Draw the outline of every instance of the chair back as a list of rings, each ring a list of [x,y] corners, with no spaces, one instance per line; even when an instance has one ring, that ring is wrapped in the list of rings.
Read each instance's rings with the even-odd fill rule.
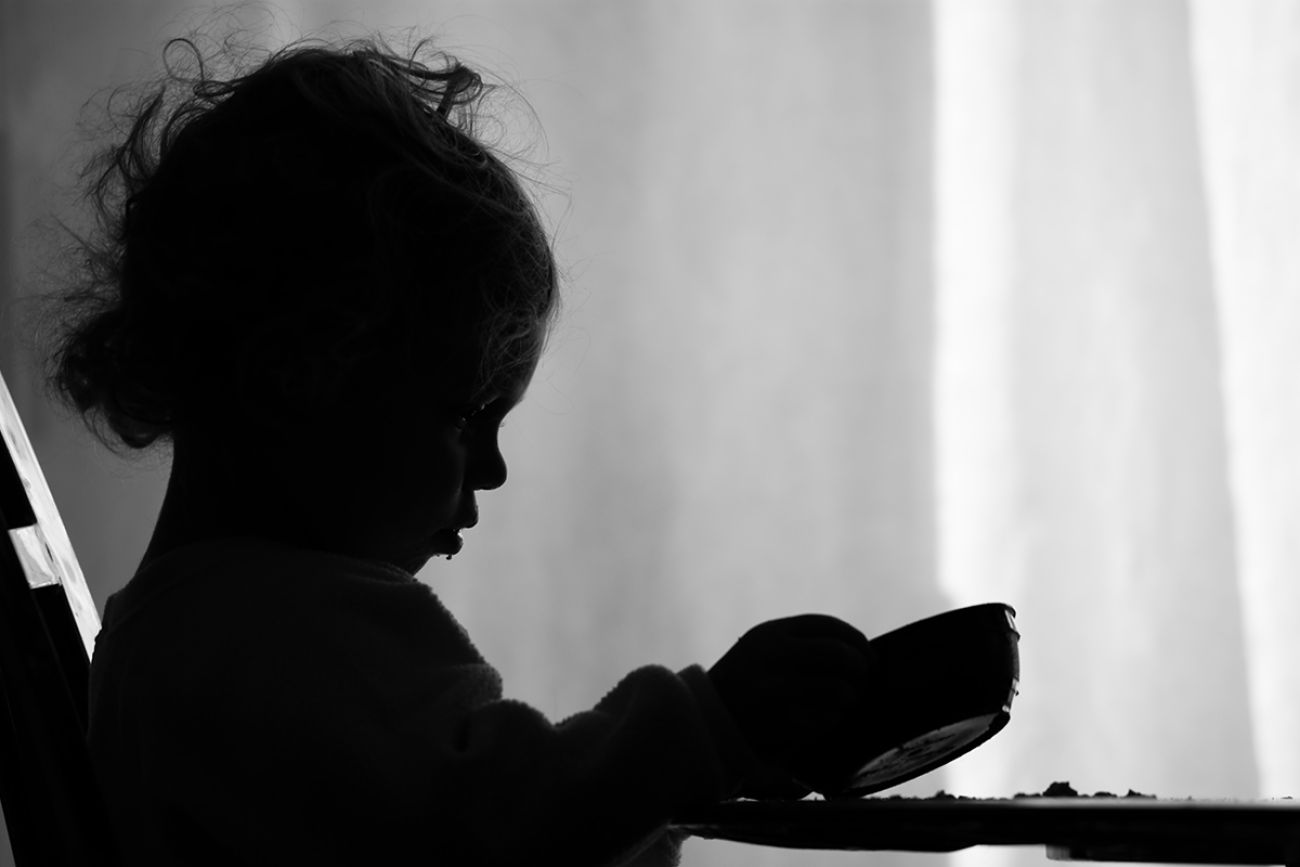
[[[0,378],[0,524],[5,537],[0,547],[0,799],[16,866],[59,865],[70,867],[104,867],[119,864],[108,820],[86,747],[89,661],[101,622],[68,537],[4,379]]]

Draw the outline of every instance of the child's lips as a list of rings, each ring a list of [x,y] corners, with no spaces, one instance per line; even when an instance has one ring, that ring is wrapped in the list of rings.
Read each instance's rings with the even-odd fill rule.
[[[461,515],[452,526],[441,529],[434,533],[432,540],[437,555],[450,557],[462,550],[464,543],[462,531],[475,526],[478,522],[477,509],[473,507]]]
[[[460,552],[464,543],[460,530],[455,528],[448,528],[439,531],[433,535],[433,543],[437,554],[451,556]]]

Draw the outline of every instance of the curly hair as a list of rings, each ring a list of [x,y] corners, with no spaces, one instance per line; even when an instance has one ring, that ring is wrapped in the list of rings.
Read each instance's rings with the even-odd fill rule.
[[[280,49],[250,71],[219,78],[192,39],[172,39],[163,50],[165,74],[148,85],[117,122],[125,137],[98,151],[81,172],[82,198],[92,206],[95,231],[71,235],[69,274],[60,290],[40,297],[39,332],[53,332],[41,352],[46,391],[79,414],[102,444],[139,450],[174,439],[177,427],[220,425],[234,431],[252,420],[304,423],[340,408],[380,407],[408,393],[441,367],[469,363],[476,391],[484,392],[533,369],[558,310],[558,268],[537,208],[515,173],[474,131],[483,98],[492,89],[479,74],[444,52],[427,52],[427,38],[404,58],[373,36],[339,45],[295,43]],[[186,73],[168,59],[186,49],[194,61]]]

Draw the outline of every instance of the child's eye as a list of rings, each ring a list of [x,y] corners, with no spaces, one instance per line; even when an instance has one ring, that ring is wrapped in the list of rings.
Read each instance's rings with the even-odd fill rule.
[[[453,410],[451,414],[456,428],[463,431],[471,430],[482,431],[489,428],[494,431],[498,431],[504,426],[505,418],[512,406],[511,402],[497,396],[482,403],[465,404]]]
[[[486,407],[486,404],[475,404],[461,407],[455,411],[455,422],[456,427],[462,430],[468,428],[483,411]]]

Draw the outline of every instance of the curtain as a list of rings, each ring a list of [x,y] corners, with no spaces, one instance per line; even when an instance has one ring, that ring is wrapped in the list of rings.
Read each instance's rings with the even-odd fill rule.
[[[1300,256],[1291,236],[1300,222],[1300,10],[1285,0],[825,0],[362,2],[284,2],[271,42],[347,18],[355,31],[414,27],[515,85],[537,114],[509,108],[501,119],[530,154],[567,274],[565,313],[529,395],[502,432],[511,481],[481,497],[482,518],[462,555],[421,572],[504,675],[507,691],[557,718],[590,705],[637,664],[710,664],[758,620],[806,611],[833,612],[873,635],[950,607],[997,600],[1017,608],[1023,679],[1009,727],[975,752],[897,791],[1003,797],[1066,779],[1082,792],[1135,790],[1170,797],[1271,797],[1300,794],[1297,545],[1289,523],[1300,511]],[[4,38],[0,190],[9,227],[0,258],[6,304],[32,290],[41,252],[31,223],[63,199],[78,108],[99,86],[147,73],[164,39],[202,18],[206,4],[0,1]],[[99,604],[131,576],[149,536],[166,479],[165,459],[120,464],[43,401],[10,331],[1,358]],[[1042,849],[979,849],[945,855],[794,852],[692,840],[685,865],[1040,864]]]

